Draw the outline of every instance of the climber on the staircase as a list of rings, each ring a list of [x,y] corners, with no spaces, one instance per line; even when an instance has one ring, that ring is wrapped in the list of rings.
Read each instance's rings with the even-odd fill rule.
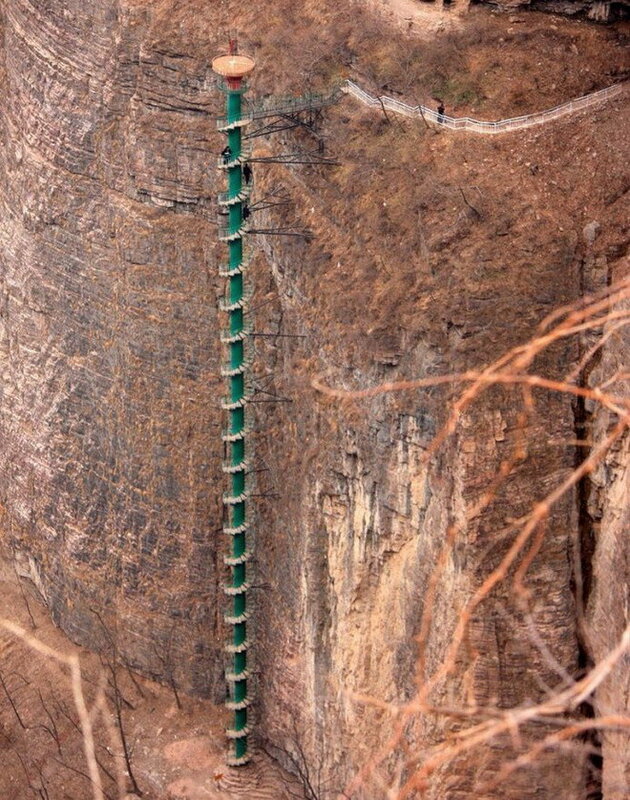
[[[246,220],[250,217],[251,213],[250,209],[247,203],[244,203],[242,207],[242,220]]]
[[[230,161],[232,154],[232,150],[229,144],[222,150],[221,154],[223,158],[225,164],[226,164]]]
[[[243,171],[243,175],[246,184],[249,184],[251,180],[253,173],[252,169],[249,163],[248,162],[244,164]]]

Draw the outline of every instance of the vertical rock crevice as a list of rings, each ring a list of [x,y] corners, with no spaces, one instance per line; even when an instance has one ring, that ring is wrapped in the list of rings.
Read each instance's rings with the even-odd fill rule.
[[[595,665],[592,643],[589,636],[585,613],[593,587],[594,573],[594,559],[596,547],[596,521],[592,515],[590,505],[591,487],[590,476],[585,475],[576,486],[577,533],[574,546],[577,551],[573,553],[574,565],[572,587],[574,592],[577,621],[578,666],[581,674],[589,670]],[[603,761],[600,733],[594,729],[583,735],[583,742],[590,750],[587,762],[588,773],[587,800],[603,800],[602,785]],[[578,396],[573,405],[575,440],[575,464],[576,470],[588,457],[593,446],[589,443],[593,425],[592,415],[587,409],[584,397]],[[578,708],[581,715],[588,719],[594,718],[595,710],[591,701],[586,701]],[[582,371],[579,383],[581,387],[587,386],[591,369]]]
[[[593,584],[593,564],[596,542],[595,521],[592,516],[589,502],[591,491],[590,477],[586,474],[577,484],[575,492],[576,514],[576,534],[571,544],[572,572],[571,587],[574,595],[577,623],[578,669],[582,675],[594,666],[593,644],[589,641],[585,612]],[[584,396],[576,396],[572,403],[574,438],[574,468],[578,469],[589,456],[592,448],[591,440],[593,420]],[[587,760],[587,800],[602,800],[602,752],[600,734],[594,729],[581,735],[583,743],[590,751]],[[591,272],[593,264],[592,246],[600,227],[598,223],[592,222],[585,226],[582,232],[583,242],[583,253],[578,246],[578,268],[579,296],[584,297],[591,285]],[[594,359],[583,366],[576,378],[580,388],[587,388],[594,366],[601,358],[598,352]],[[588,334],[583,334],[578,341],[578,364],[583,359],[590,345]],[[579,708],[579,713],[587,719],[595,717],[595,712],[592,703],[586,700]]]
[[[606,567],[615,562],[614,551],[618,550],[618,525],[622,515],[616,506],[617,486],[624,476],[623,462],[618,453],[624,447],[623,442],[615,445],[593,471],[585,475],[576,486],[577,534],[574,542],[573,567],[580,673],[593,668],[616,642],[614,628],[624,622],[619,617],[609,629],[603,632],[601,614],[615,607],[624,593],[623,584],[629,577],[624,574],[622,558],[618,575],[606,575]],[[576,379],[579,388],[596,388],[623,357],[623,339],[614,338],[595,349],[606,329],[581,333],[578,344],[578,363],[585,361]],[[589,748],[587,800],[606,800],[620,796],[608,773],[617,774],[620,766],[613,757],[609,767],[606,756],[615,754],[608,734],[593,729],[583,735],[582,742]],[[609,411],[595,401],[579,396],[572,401],[575,438],[575,469],[580,467],[610,428],[613,420]],[[615,268],[604,255],[595,255],[595,242],[601,231],[600,223],[592,220],[582,230],[583,243],[578,265],[580,297],[586,297],[596,294],[610,285],[615,276]],[[579,711],[587,720],[613,710],[620,710],[620,698],[616,690],[617,677],[613,677],[590,699],[580,706]]]

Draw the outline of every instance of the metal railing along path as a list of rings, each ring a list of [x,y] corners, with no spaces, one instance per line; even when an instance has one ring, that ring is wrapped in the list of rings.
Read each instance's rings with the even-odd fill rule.
[[[453,130],[463,130],[486,134],[493,134],[522,129],[545,123],[579,110],[588,108],[620,94],[627,88],[628,83],[620,83],[567,102],[547,110],[517,117],[492,122],[478,120],[468,117],[457,118],[443,115],[438,122],[438,113],[433,109],[421,105],[413,106],[387,96],[374,97],[349,80],[341,87],[343,92],[350,94],[364,104],[373,107],[382,107],[395,113],[413,118],[420,118]]]

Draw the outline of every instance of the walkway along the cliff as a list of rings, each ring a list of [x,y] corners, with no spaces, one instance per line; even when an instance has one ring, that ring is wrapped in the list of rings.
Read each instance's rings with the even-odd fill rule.
[[[375,97],[362,89],[351,80],[347,80],[341,87],[342,92],[350,94],[364,104],[373,107],[381,107],[398,114],[431,122],[451,130],[464,131],[485,134],[494,134],[523,129],[555,120],[565,115],[597,105],[613,97],[619,96],[628,86],[627,82],[614,85],[570,101],[550,109],[522,116],[492,122],[476,120],[469,117],[457,118],[443,115],[438,122],[438,112],[422,105],[412,106],[388,96]]]

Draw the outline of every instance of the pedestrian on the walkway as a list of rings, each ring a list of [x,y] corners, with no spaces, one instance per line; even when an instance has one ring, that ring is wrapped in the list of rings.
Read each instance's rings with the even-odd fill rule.
[[[440,101],[438,106],[437,109],[437,115],[438,113],[437,120],[438,124],[442,124],[444,123],[444,119],[445,107],[443,101]]]

